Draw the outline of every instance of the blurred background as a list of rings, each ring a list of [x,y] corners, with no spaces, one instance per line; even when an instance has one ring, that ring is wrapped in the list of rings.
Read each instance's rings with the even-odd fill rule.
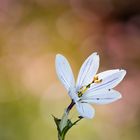
[[[65,139],[69,140],[73,139],[80,140],[136,140],[140,139],[140,85],[140,25],[140,1],[136,0],[50,0],[0,0],[0,140],[57,140],[57,132],[51,114],[57,117],[61,117],[64,109],[69,105],[70,101],[66,91],[56,76],[54,63],[56,54],[60,53],[67,57],[73,69],[76,78],[79,68],[88,55],[96,51],[100,54],[101,61],[99,73],[101,71],[116,68],[123,68],[127,70],[127,74],[124,80],[116,89],[122,93],[123,98],[116,102],[108,105],[100,106],[94,106],[96,110],[96,115],[94,119],[90,120],[83,120],[70,131]],[[72,121],[76,119],[77,111],[73,110],[71,114]]]

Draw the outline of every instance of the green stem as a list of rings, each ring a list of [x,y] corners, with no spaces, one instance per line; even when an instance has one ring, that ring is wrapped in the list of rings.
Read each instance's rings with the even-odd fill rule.
[[[65,140],[65,137],[67,133],[69,130],[69,129],[73,128],[71,127],[75,125],[84,117],[79,117],[73,124],[69,118],[68,120],[68,116],[70,111],[73,107],[75,104],[76,103],[72,100],[70,104],[65,111],[62,117],[62,119],[59,119],[53,116],[55,123],[57,127],[58,133],[58,140]]]
[[[77,124],[82,118],[83,120],[83,117],[79,116],[79,119],[74,122],[73,125]]]
[[[65,138],[65,136],[63,135],[58,134],[58,140],[64,140]]]
[[[62,134],[58,133],[58,140],[65,140],[65,137],[68,131],[65,133],[60,133]],[[73,127],[72,126],[76,125],[82,118],[83,120],[83,117],[78,117],[80,118],[76,120],[69,129]]]

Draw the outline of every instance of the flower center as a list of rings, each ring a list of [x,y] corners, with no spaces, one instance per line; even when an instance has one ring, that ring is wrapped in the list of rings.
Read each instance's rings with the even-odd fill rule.
[[[81,97],[90,87],[93,83],[97,83],[97,84],[102,82],[102,79],[98,79],[100,78],[96,75],[95,75],[92,82],[85,86],[83,86],[79,89],[78,93],[78,97]]]

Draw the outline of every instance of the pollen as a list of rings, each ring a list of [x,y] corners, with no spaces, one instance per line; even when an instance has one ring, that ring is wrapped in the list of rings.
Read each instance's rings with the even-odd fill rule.
[[[98,76],[99,75],[95,75],[93,79],[93,81],[95,81],[99,79]]]
[[[102,81],[102,79],[99,79],[98,75],[95,75],[93,79],[92,83],[101,83]]]

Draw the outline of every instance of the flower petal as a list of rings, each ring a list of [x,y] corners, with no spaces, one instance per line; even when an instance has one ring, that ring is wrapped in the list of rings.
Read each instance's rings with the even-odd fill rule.
[[[90,104],[84,103],[76,102],[76,107],[80,115],[81,116],[88,119],[92,119],[93,118],[95,114],[95,110],[93,108]]]
[[[113,70],[108,70],[100,73],[98,74],[99,78],[102,78],[103,79],[109,76],[121,71],[121,70],[124,71],[126,70],[120,69],[111,69]]]
[[[113,90],[105,90],[97,91],[94,93],[89,92],[85,93],[82,97],[81,102],[91,103],[100,104],[108,104],[113,102],[121,98],[122,97],[120,93],[118,91],[111,89]]]
[[[99,67],[99,55],[96,54],[98,53],[94,53],[90,55],[85,61],[81,67],[79,72],[76,85],[77,89],[81,88],[83,86],[87,85],[92,82],[94,75],[96,74]]]
[[[72,87],[73,89],[75,86],[75,82],[74,78],[73,73],[69,64],[69,63],[65,57],[60,54],[57,54],[56,57],[55,65],[56,67],[56,72],[59,79],[67,90],[70,91]]]
[[[93,92],[98,90],[107,89],[111,89],[118,85],[123,79],[126,73],[126,72],[125,70],[121,70],[117,69],[118,70],[111,70],[103,72],[98,74],[99,79],[102,79],[102,82],[100,83],[95,83],[90,87],[89,92]]]

